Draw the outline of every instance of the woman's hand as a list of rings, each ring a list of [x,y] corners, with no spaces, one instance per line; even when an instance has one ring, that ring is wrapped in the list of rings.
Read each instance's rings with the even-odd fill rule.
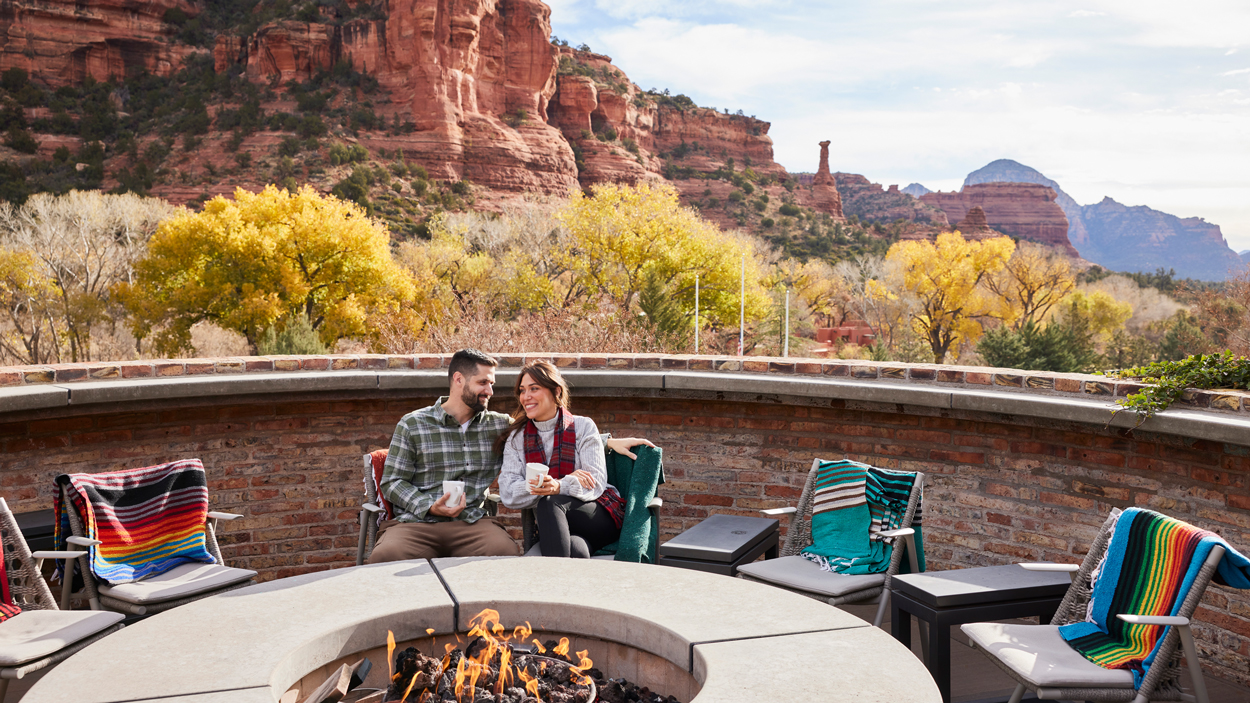
[[[580,470],[580,469],[573,472],[571,475],[576,478],[582,487],[588,490],[594,489],[595,482],[592,474],[585,470]]]
[[[653,447],[657,446],[645,438],[612,438],[606,441],[606,447],[610,450],[628,457],[634,460],[638,459],[636,454],[630,451],[631,447],[642,445]]]
[[[536,487],[534,483],[530,483],[530,489],[532,494],[541,496],[554,495],[559,495],[561,486],[560,482],[548,475],[543,475],[539,483]]]

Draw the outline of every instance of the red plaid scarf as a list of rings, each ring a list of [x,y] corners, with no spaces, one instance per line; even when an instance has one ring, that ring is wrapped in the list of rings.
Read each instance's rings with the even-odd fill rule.
[[[524,453],[526,462],[545,464],[550,468],[549,475],[557,480],[573,473],[576,469],[576,452],[577,440],[574,425],[574,416],[561,408],[557,410],[556,425],[553,441],[552,455],[549,460],[545,455],[537,427],[532,419],[526,423],[524,433]],[[624,502],[618,491],[611,485],[606,485],[604,491],[595,501],[606,509],[619,530],[622,525],[624,516]]]
[[[21,607],[15,604],[11,595],[9,581],[7,576],[5,560],[0,549],[0,600],[0,622],[8,619],[22,612]]]

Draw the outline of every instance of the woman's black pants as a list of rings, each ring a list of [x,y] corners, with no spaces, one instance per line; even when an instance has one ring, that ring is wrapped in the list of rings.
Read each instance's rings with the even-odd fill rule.
[[[539,532],[539,542],[543,556],[589,558],[600,549],[619,539],[619,531],[607,510],[596,502],[585,502],[566,495],[555,495],[541,497],[535,509]]]

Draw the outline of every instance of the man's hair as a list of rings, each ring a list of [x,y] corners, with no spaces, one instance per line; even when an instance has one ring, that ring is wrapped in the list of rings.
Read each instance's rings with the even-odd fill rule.
[[[456,373],[461,373],[467,379],[475,375],[478,366],[496,367],[498,364],[497,360],[476,349],[463,349],[454,353],[448,365],[448,376],[449,382],[453,380]]]

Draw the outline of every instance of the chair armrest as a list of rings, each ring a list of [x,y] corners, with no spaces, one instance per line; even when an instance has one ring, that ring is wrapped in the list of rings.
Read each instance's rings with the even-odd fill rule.
[[[86,547],[93,546],[98,546],[102,544],[102,541],[80,536],[70,536],[65,539],[70,544]]]
[[[40,550],[31,553],[32,558],[39,560],[48,559],[73,559],[88,556],[88,553],[83,551],[62,551]]]
[[[1042,563],[1019,563],[1018,565],[1027,570],[1039,572],[1065,572],[1074,573],[1080,570],[1080,566],[1076,564]]]
[[[662,508],[663,504],[663,500],[657,496],[652,499],[648,504],[648,509],[658,509]]]
[[[381,506],[373,503],[365,503],[361,506],[363,510],[373,513],[378,513],[383,511],[385,509]]]
[[[915,531],[913,528],[900,528],[893,530],[889,530],[878,532],[875,536],[879,538],[888,538],[914,535]]]
[[[777,516],[796,513],[797,511],[797,507],[791,506],[786,506],[788,507],[769,509],[762,509],[758,511],[762,514],[772,516]]]
[[[238,514],[214,511],[211,511],[206,514],[209,519],[217,519],[230,521],[244,517],[242,514]]]
[[[1191,623],[1189,618],[1174,616],[1152,616],[1121,614],[1117,614],[1118,618],[1128,623],[1133,624],[1185,627]]]

